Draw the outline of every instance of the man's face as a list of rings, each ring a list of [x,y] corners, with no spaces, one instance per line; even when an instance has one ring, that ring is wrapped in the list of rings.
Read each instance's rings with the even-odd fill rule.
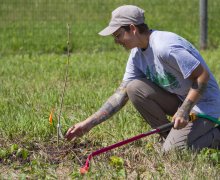
[[[133,39],[132,32],[130,31],[125,31],[125,29],[123,28],[119,28],[119,29],[111,35],[114,37],[115,43],[116,43],[123,46],[126,49],[131,49],[135,47],[133,43],[132,42],[132,37]]]

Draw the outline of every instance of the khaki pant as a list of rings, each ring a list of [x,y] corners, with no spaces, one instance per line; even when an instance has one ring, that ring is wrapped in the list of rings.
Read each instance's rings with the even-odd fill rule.
[[[146,79],[138,79],[130,82],[127,87],[127,91],[129,98],[135,107],[151,127],[155,128],[164,124],[169,123],[166,115],[172,116],[175,114],[178,108],[182,103],[178,97],[174,94],[168,92],[164,90],[150,81]],[[173,148],[183,149],[184,148],[190,148],[198,150],[205,147],[214,148],[220,148],[220,130],[214,127],[215,124],[207,120],[201,118],[190,124],[189,122],[185,128],[178,130],[172,128],[167,137],[166,133],[160,134],[166,138],[166,139],[163,145],[163,151],[168,151]]]

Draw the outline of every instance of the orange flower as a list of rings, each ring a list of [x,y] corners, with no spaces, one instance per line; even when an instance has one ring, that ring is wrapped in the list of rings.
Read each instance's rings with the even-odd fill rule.
[[[49,117],[49,121],[50,125],[52,125],[53,119],[53,115],[54,109],[52,109]]]

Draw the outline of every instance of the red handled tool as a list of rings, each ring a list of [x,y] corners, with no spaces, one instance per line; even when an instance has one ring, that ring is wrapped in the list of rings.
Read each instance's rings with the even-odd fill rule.
[[[80,173],[83,174],[87,173],[89,169],[90,161],[92,158],[93,157],[108,151],[121,146],[131,142],[135,141],[139,139],[150,135],[153,134],[161,132],[165,132],[169,130],[173,127],[174,123],[175,122],[171,122],[171,123],[166,124],[158,127],[158,128],[152,130],[146,133],[143,133],[141,134],[128,139],[114,144],[100,149],[91,153],[88,157],[84,166],[85,167],[80,168]]]
[[[137,140],[144,137],[149,136],[149,135],[161,132],[165,132],[169,130],[173,127],[174,123],[175,122],[173,122],[157,127],[156,129],[152,129],[151,131],[144,133],[141,134],[128,139],[114,144],[100,149],[91,153],[88,157],[85,164],[81,169],[80,167],[80,172],[82,175],[88,172],[90,163],[90,161],[92,158],[93,157],[108,151],[121,146]],[[215,123],[220,125],[220,120],[216,118],[214,118],[210,116],[202,114],[194,114],[194,113],[189,115],[189,121],[193,122],[194,121],[199,118],[204,118]]]

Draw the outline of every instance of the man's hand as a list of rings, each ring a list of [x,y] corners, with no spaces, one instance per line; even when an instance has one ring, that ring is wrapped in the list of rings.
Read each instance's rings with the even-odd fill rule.
[[[178,109],[178,110],[175,114],[172,119],[173,122],[174,120],[174,129],[182,129],[182,128],[186,127],[187,123],[188,125],[189,119],[189,114],[185,112],[181,109]]]
[[[85,121],[81,121],[83,122],[80,122],[76,124],[69,128],[65,136],[65,138],[69,141],[73,139],[75,140],[77,137],[81,137],[82,136],[86,133],[89,132],[90,128],[91,130],[91,126]]]

